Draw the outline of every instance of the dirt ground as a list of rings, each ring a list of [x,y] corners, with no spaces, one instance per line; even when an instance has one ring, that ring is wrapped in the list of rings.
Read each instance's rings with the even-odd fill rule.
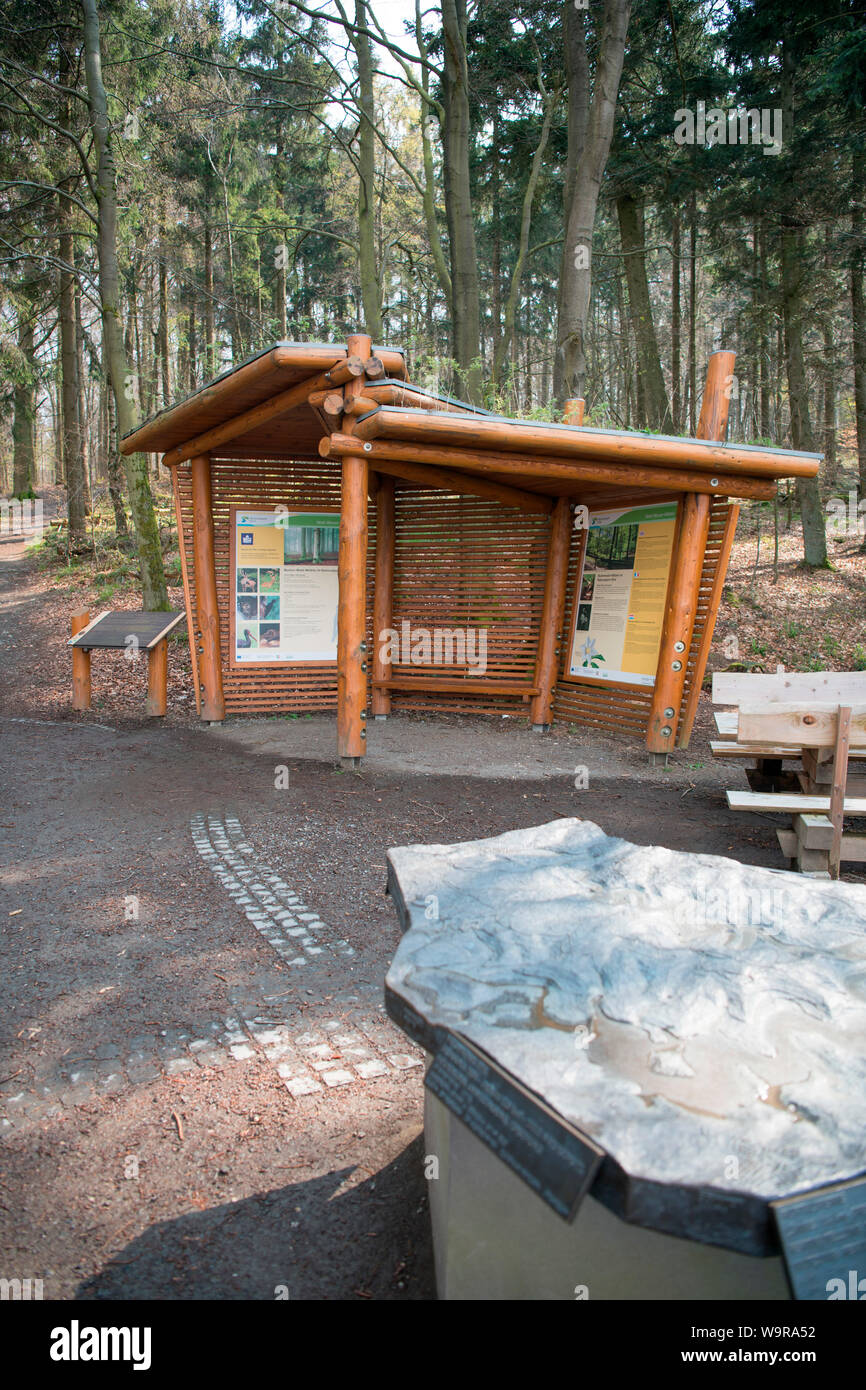
[[[93,661],[98,707],[83,717],[52,691],[67,685],[68,659],[63,632],[44,621],[42,582],[14,542],[0,543],[0,975],[3,1003],[0,1013],[0,1277],[43,1278],[46,1299],[435,1299],[422,1135],[423,1058],[383,1015],[382,982],[399,937],[395,912],[385,893],[385,854],[394,844],[459,841],[567,816],[583,816],[628,839],[781,867],[773,817],[729,815],[722,788],[746,784],[742,770],[711,763],[707,745],[709,711],[703,710],[692,748],[658,769],[632,743],[559,730],[540,739],[515,720],[399,718],[370,728],[370,759],[357,775],[335,766],[331,719],[240,721],[209,731],[176,706],[165,721],[143,719],[142,674],[101,653]],[[576,767],[588,768],[589,787],[574,789]]]

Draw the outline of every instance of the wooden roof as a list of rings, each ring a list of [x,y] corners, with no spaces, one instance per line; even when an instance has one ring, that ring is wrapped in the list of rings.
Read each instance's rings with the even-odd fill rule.
[[[265,403],[289,388],[317,376],[346,361],[348,354],[346,345],[279,342],[221,374],[189,396],[156,414],[121,439],[120,449],[124,455],[142,451],[164,453]],[[322,431],[320,424],[307,405],[293,411],[291,438],[294,447],[296,430],[307,451],[315,456]],[[396,348],[374,348],[374,353],[383,363],[392,379],[405,380],[406,372],[403,350]],[[287,447],[286,420],[283,416],[276,437],[277,446],[284,454]],[[274,430],[263,434],[261,442],[267,444],[274,441]]]
[[[364,451],[372,469],[402,477],[406,485],[446,487],[450,477],[455,491],[466,490],[469,480],[519,491],[532,510],[532,495],[581,497],[597,505],[685,491],[763,499],[774,497],[778,478],[816,476],[822,456],[781,449],[502,417],[448,396],[437,396],[408,381],[401,349],[380,348],[363,365],[342,345],[279,343],[221,376],[181,402],[159,413],[122,439],[121,452],[160,451],[170,465],[204,452],[216,458],[265,459],[339,458]],[[349,375],[365,377],[353,414],[325,414],[325,410],[343,411],[339,386]],[[324,403],[333,386],[336,405]]]

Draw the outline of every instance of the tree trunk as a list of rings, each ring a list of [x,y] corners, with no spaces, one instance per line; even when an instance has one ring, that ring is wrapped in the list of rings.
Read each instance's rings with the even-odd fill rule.
[[[802,338],[803,299],[802,295],[803,269],[802,233],[789,226],[783,228],[781,256],[785,349],[792,441],[795,449],[816,452],[809,411],[808,392]],[[818,478],[796,480],[804,540],[804,557],[807,564],[816,567],[828,567],[824,516]]]
[[[592,280],[591,249],[599,192],[611,142],[632,0],[605,0],[593,94],[591,104],[584,14],[569,0],[564,0],[564,26],[567,76],[569,91],[569,150],[566,177],[566,194],[568,201],[558,297],[557,351],[554,380],[554,395],[561,410],[567,398],[586,396],[586,330]]]
[[[697,311],[697,198],[693,188],[690,201],[689,240],[689,295],[688,380],[689,406],[689,437],[696,438],[697,426],[697,362],[696,339]]]
[[[368,27],[366,0],[355,0],[355,29],[351,33],[357,64],[360,117],[358,132],[358,206],[359,272],[365,323],[364,330],[378,344],[382,339],[382,288],[377,259],[375,205],[375,163],[376,141],[372,46],[367,33],[358,32]]]
[[[479,277],[470,179],[470,113],[467,50],[467,0],[441,0],[444,52],[443,86],[444,90],[443,155],[446,210],[450,241],[451,285],[452,354],[457,364],[457,391],[471,402],[481,403],[482,389]]]
[[[804,284],[806,275],[803,231],[794,221],[783,221],[781,233],[781,283],[785,353],[792,440],[795,449],[815,452],[815,445],[810,418],[803,341]],[[828,567],[825,521],[818,478],[797,480],[797,493],[800,506],[806,564],[815,567]],[[784,135],[791,139],[794,127],[794,80],[796,57],[792,41],[785,35],[782,45],[782,65],[781,92]]]
[[[117,225],[116,171],[111,143],[111,128],[101,70],[100,34],[96,0],[82,0],[84,15],[84,47],[89,111],[97,165],[98,226],[97,245],[105,366],[114,398],[118,433],[123,436],[134,428],[133,406],[128,393],[129,375],[120,320],[120,291],[116,243]],[[148,610],[166,610],[168,602],[161,547],[145,459],[140,453],[125,458],[125,472],[140,565],[144,607]]]
[[[216,373],[214,298],[213,257],[213,233],[206,207],[204,233],[204,321],[205,347],[204,356],[203,380],[208,382]]]
[[[502,336],[494,355],[492,377],[493,383],[498,384],[507,354],[515,333],[516,319],[525,265],[528,257],[533,205],[542,170],[544,157],[549,137],[557,94],[545,92],[543,122],[538,145],[535,151],[529,173],[523,201],[520,236],[516,260],[507,298]]]
[[[866,159],[859,148],[852,158],[852,250],[850,264],[850,285],[852,316],[854,395],[857,447],[859,464],[860,496],[866,498],[866,300],[864,296],[864,222],[863,205],[866,182]]]
[[[168,279],[166,257],[165,230],[165,209],[163,204],[160,209],[159,266],[159,300],[158,329],[159,351],[161,367],[162,402],[163,408],[169,407],[172,398],[169,329]]]
[[[672,268],[671,272],[672,286],[671,317],[671,377],[672,389],[671,394],[673,425],[675,433],[680,434],[683,428],[681,384],[681,287],[680,282],[681,260],[681,228],[679,211],[674,209],[672,219]]]
[[[35,478],[35,444],[34,437],[35,415],[35,381],[33,303],[25,300],[22,305],[17,337],[17,343],[21,359],[14,387],[12,436],[13,444],[13,497],[23,497],[32,494]]]
[[[766,237],[763,220],[757,226],[758,257],[760,270],[760,296],[758,306],[758,337],[757,346],[759,362],[760,402],[760,427],[759,432],[762,440],[770,437],[770,408],[771,400],[770,383],[769,338],[767,330],[767,321],[770,310],[768,293]]]
[[[664,381],[652,312],[646,268],[643,204],[633,195],[627,192],[619,195],[616,202],[628,292],[629,306],[636,345],[639,398],[646,415],[640,423],[650,429],[669,433],[674,429]]]
[[[59,241],[60,274],[58,315],[60,331],[60,354],[64,458],[66,483],[69,548],[73,551],[86,545],[86,506],[88,494],[82,434],[82,419],[80,409],[80,390],[74,260],[74,236],[69,221],[68,205],[61,199],[60,216],[62,229]]]

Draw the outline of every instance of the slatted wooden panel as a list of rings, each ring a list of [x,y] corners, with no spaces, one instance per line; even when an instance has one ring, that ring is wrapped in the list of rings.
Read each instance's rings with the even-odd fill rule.
[[[394,626],[400,631],[404,618],[415,629],[487,628],[487,678],[532,681],[545,573],[548,519],[471,497],[457,498],[397,485],[395,505],[396,525]],[[227,714],[336,710],[337,675],[335,665],[292,665],[262,670],[253,665],[239,669],[229,667],[229,609],[232,581],[229,573],[230,505],[267,509],[282,505],[301,510],[340,511],[340,464],[319,459],[289,463],[266,459],[254,461],[212,460],[212,480],[217,588],[220,612],[223,679]],[[518,697],[393,692],[392,708],[528,714],[529,706]],[[187,556],[192,557],[190,469],[185,464],[177,470]],[[373,651],[372,612],[376,507],[372,498],[369,513],[368,578],[368,651]],[[426,668],[412,664],[395,666],[394,676],[475,676],[471,667]],[[195,612],[195,576],[190,565],[191,604]]]
[[[469,496],[456,497],[424,489],[397,487],[395,505],[396,535],[394,601],[394,625],[398,632],[404,619],[414,628],[475,630],[487,633],[487,679],[532,682],[544,586],[549,520],[545,515],[525,513],[493,501]],[[443,696],[433,692],[393,692],[394,709],[432,709],[528,716],[529,706],[520,696],[483,694]],[[475,677],[479,674],[468,666],[429,668],[405,663],[394,668],[394,676]]]
[[[730,508],[725,499],[714,497],[711,509],[709,531],[701,579],[697,616],[689,656],[681,712],[681,718],[694,682],[698,652],[709,617],[709,607],[712,587],[721,555],[722,542]]]
[[[571,643],[576,573],[580,550],[579,537],[574,535],[571,548],[565,638],[562,645],[560,674],[554,705],[554,717],[572,723],[610,730],[622,730],[641,737],[646,735],[652,698],[652,687],[621,688],[587,682],[581,684],[567,678]],[[695,629],[690,649],[682,708],[684,710],[693,677],[698,650],[708,616],[708,600],[719,557],[721,542],[729,509],[726,498],[714,498],[711,506],[709,536],[703,565]]]
[[[487,629],[487,677],[492,680],[520,680],[532,683],[544,586],[549,520],[543,516],[524,513],[481,498],[457,497],[396,485],[396,523],[394,625],[399,632],[404,619],[415,629]],[[223,676],[227,714],[336,710],[336,665],[288,665],[267,669],[229,667],[229,609],[232,579],[229,573],[230,505],[267,509],[282,505],[301,510],[340,511],[340,464],[319,459],[293,462],[245,459],[212,461],[217,586],[220,609]],[[555,719],[626,732],[638,738],[646,733],[651,697],[650,688],[616,689],[558,680]],[[393,710],[432,710],[529,716],[529,704],[516,695],[439,695],[434,692],[392,692]],[[718,498],[712,507],[709,540],[702,576],[697,627],[690,652],[686,696],[707,612],[707,603],[728,505]],[[195,607],[190,469],[184,464],[177,471],[193,612]],[[376,511],[372,498],[369,513],[367,650],[373,651],[372,609]],[[476,675],[470,667],[429,668],[402,663],[393,669],[396,677]],[[570,635],[578,545],[572,541],[565,632]],[[570,641],[562,643],[560,677],[566,673]]]

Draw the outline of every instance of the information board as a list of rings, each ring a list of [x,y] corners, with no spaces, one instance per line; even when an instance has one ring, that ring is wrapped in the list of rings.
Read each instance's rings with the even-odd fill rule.
[[[233,508],[231,651],[234,664],[271,663],[337,662],[339,514],[303,513],[277,507],[269,512]]]
[[[570,675],[585,679],[654,686],[664,617],[677,514],[676,502],[651,506],[591,513],[581,569],[578,577],[569,668]]]
[[[589,1190],[603,1158],[603,1151],[562,1120],[471,1044],[449,1032],[443,1039],[425,1079],[425,1085],[479,1139],[539,1195],[542,1200],[565,1220],[573,1220],[583,1195]]]
[[[814,1190],[772,1203],[792,1296],[798,1300],[837,1301],[866,1299],[866,1178],[862,1177]]]

